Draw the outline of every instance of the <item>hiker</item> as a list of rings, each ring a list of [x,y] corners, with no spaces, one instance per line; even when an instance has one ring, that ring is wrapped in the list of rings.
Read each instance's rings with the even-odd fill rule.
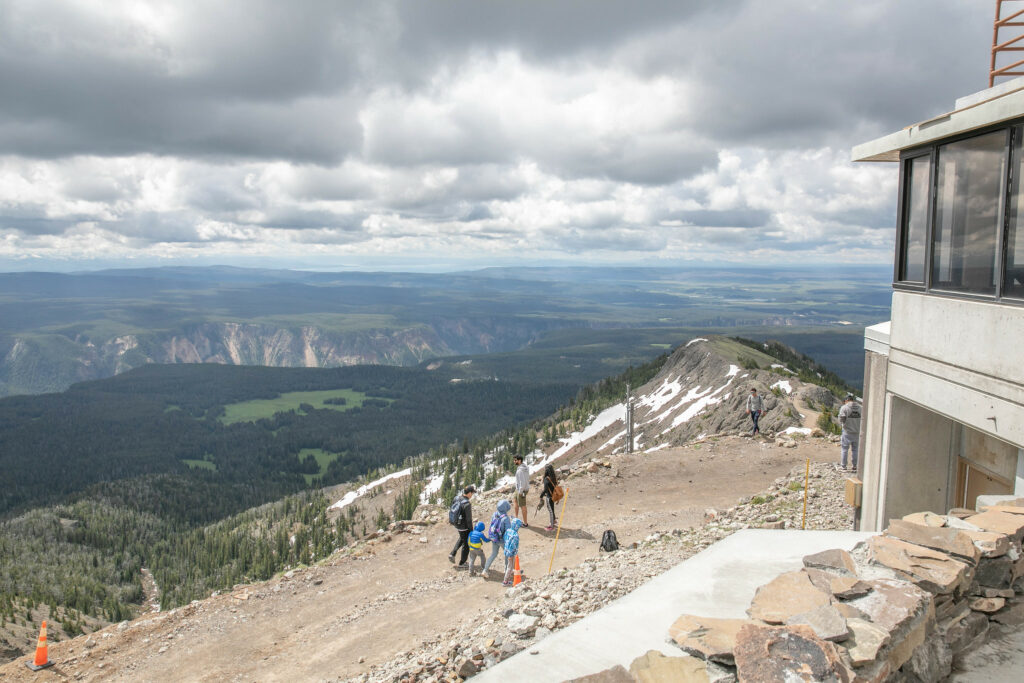
[[[524,463],[524,459],[522,455],[516,453],[514,460],[517,466],[515,477],[515,492],[513,500],[514,504],[514,516],[523,520],[523,527],[529,527],[527,516],[527,496],[530,486],[530,476],[528,466]]]
[[[459,535],[458,540],[448,557],[450,562],[455,563],[455,555],[461,549],[461,557],[455,569],[466,569],[469,550],[468,539],[472,524],[472,513],[470,500],[475,492],[475,487],[471,485],[465,488],[462,494],[458,495],[453,502],[449,514],[449,520],[455,527]]]
[[[840,465],[843,470],[847,470],[848,451],[852,451],[852,457],[850,470],[857,471],[859,440],[859,434],[862,408],[855,400],[854,394],[847,394],[838,416],[839,421],[842,426],[841,441],[841,461]]]
[[[494,542],[486,535],[484,522],[480,521],[475,524],[474,530],[470,532],[468,537],[469,557],[469,572],[470,576],[475,576],[475,571],[476,559],[479,559],[482,576],[484,572],[485,562],[485,556],[482,547],[483,542]]]
[[[545,529],[547,532],[553,530],[555,526],[554,499],[555,489],[557,485],[557,478],[553,466],[549,464],[545,468],[543,479],[543,485],[540,496],[540,501],[538,505],[538,510],[543,506],[547,507],[549,514],[549,524]]]
[[[490,555],[484,565],[483,574],[486,575],[489,571],[491,565],[497,557],[499,550],[502,546],[505,533],[508,529],[510,525],[510,519],[508,513],[513,506],[508,500],[503,500],[498,503],[497,509],[493,515],[488,530],[491,542],[491,550]]]
[[[522,525],[522,521],[517,518],[513,518],[509,528],[505,533],[503,546],[505,558],[505,566],[506,568],[503,581],[503,586],[509,586],[513,585],[515,560],[518,554],[519,540],[519,529]]]
[[[751,432],[751,436],[760,433],[758,421],[763,412],[763,402],[761,398],[758,394],[756,388],[751,388],[751,392],[746,401],[746,413],[750,415],[753,423],[753,428]]]

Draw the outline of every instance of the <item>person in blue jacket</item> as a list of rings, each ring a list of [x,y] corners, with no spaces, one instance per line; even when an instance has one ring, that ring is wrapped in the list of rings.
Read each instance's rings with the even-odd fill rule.
[[[508,514],[513,505],[507,500],[502,500],[497,504],[497,509],[493,514],[488,528],[491,538],[491,552],[484,566],[483,574],[488,574],[491,565],[495,560],[502,546],[505,533],[510,526],[510,518]]]
[[[489,542],[493,541],[485,534],[485,524],[480,520],[475,526],[468,536],[469,558],[469,572],[470,576],[474,576],[476,572],[474,568],[476,563],[476,559],[479,559],[481,570],[483,572],[485,565],[485,558],[482,546],[483,542]]]

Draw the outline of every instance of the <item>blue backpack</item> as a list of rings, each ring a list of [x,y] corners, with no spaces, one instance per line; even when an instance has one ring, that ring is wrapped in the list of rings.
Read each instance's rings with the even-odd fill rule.
[[[492,542],[501,542],[503,535],[501,528],[504,515],[498,512],[494,512],[492,518],[488,531],[488,534]]]
[[[519,543],[519,535],[514,528],[510,528],[508,533],[505,534],[504,543],[504,553],[506,557],[511,557],[517,555]]]

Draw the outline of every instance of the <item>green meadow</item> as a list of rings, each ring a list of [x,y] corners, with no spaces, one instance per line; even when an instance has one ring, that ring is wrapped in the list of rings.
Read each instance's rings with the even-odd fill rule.
[[[340,457],[341,453],[330,453],[320,449],[306,448],[299,451],[298,458],[301,462],[309,455],[313,455],[320,469],[318,473],[314,474],[302,474],[306,480],[307,485],[311,485],[314,478],[325,474],[330,463]]]
[[[299,408],[303,404],[308,404],[318,409],[329,409],[343,412],[361,406],[366,399],[371,397],[364,393],[350,389],[335,389],[337,390],[293,392],[283,393],[274,398],[254,400],[225,405],[225,413],[219,420],[226,425],[241,422],[253,422],[265,418],[269,418],[278,413],[294,410],[300,414],[306,414]],[[326,400],[344,398],[346,402],[344,405],[325,403]],[[390,402],[392,399],[381,399]]]

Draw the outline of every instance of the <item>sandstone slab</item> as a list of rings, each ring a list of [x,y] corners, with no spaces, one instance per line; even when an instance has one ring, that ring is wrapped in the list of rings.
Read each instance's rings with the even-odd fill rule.
[[[709,679],[705,661],[692,657],[669,657],[658,651],[652,650],[631,662],[629,672],[637,683],[707,683]]]
[[[738,679],[754,681],[823,681],[848,683],[854,679],[853,673],[842,660],[835,644],[818,638],[808,626],[773,627],[769,626],[746,625],[739,631],[735,655]]]
[[[934,527],[917,524],[902,520],[891,520],[888,528],[884,531],[885,535],[918,545],[963,558],[972,563],[976,563],[980,557],[980,551],[974,544],[971,538],[958,529],[945,527]]]
[[[949,593],[958,588],[969,586],[973,576],[972,567],[943,553],[887,536],[876,536],[869,539],[868,543],[871,561],[890,568],[904,577],[932,593],[943,594]]]
[[[1010,538],[1005,534],[995,532],[979,530],[969,530],[965,529],[961,532],[968,536],[979,550],[983,558],[998,557],[1004,555],[1008,552],[1010,545]]]
[[[803,557],[804,567],[824,570],[845,575],[856,575],[856,566],[851,556],[847,551],[840,549],[831,549]]]
[[[726,619],[683,615],[673,623],[669,630],[669,635],[678,646],[686,652],[697,657],[730,665],[734,664],[733,653],[737,634],[743,625],[755,623],[750,620],[742,619]]]
[[[630,672],[620,665],[616,665],[615,667],[596,673],[566,681],[566,683],[636,683]]]
[[[863,612],[874,625],[887,631],[890,636],[890,648],[885,654],[893,672],[909,659],[915,649],[923,642],[935,623],[934,605],[931,594],[915,585],[900,580],[879,579],[869,582],[873,589],[867,596],[854,600],[849,603]]]
[[[1006,534],[1019,547],[1021,540],[1024,535],[1024,515],[991,510],[967,518],[966,521],[984,530]]]
[[[782,624],[791,616],[808,612],[820,606],[830,604],[831,600],[828,594],[814,586],[805,572],[797,571],[781,574],[769,583],[758,588],[747,612],[752,618],[774,624]]]
[[[963,619],[946,630],[944,640],[954,654],[957,655],[969,649],[973,643],[984,637],[989,627],[989,618],[984,614],[972,612]]]
[[[845,641],[850,634],[845,617],[832,605],[822,605],[811,611],[791,617],[786,621],[786,625],[796,625],[801,624],[809,626],[819,638],[831,641]]]
[[[880,650],[889,643],[889,632],[864,619],[848,619],[847,624],[851,634],[849,639],[844,643],[854,667],[862,667],[875,661]]]
[[[904,674],[911,674],[905,678],[910,681],[943,681],[951,673],[953,658],[952,652],[943,640],[936,638],[926,638],[924,642],[915,649],[910,659],[903,665],[902,670]]]
[[[919,512],[906,515],[902,519],[905,521],[930,527],[940,528],[946,526],[946,520],[945,516],[930,512]]]
[[[990,598],[984,597],[979,597],[969,601],[969,605],[970,609],[977,612],[990,613],[997,612],[1005,606],[1005,599],[1000,597],[994,597]]]

